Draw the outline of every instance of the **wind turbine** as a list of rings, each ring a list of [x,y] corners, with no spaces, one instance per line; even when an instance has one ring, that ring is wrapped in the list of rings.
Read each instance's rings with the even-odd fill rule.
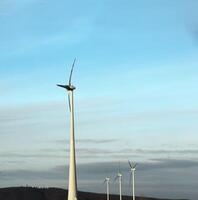
[[[68,85],[61,85],[57,84],[57,86],[61,87],[67,90],[68,94],[69,107],[70,111],[70,144],[69,163],[69,176],[68,193],[68,200],[77,200],[77,182],[76,171],[76,167],[75,148],[75,144],[74,125],[74,109],[73,96],[73,92],[75,89],[71,82],[73,70],[75,63],[76,59],[74,59],[71,69],[70,75],[69,78]]]
[[[107,200],[109,200],[109,195],[110,191],[109,193],[110,185],[109,187],[110,183],[110,178],[108,177],[106,177],[103,183],[106,183],[107,189]]]
[[[119,188],[120,200],[122,200],[122,175],[120,171],[120,163],[119,165],[119,169],[117,174],[115,178],[115,182],[118,178],[119,184]]]
[[[133,200],[135,200],[135,172],[137,164],[138,163],[136,163],[132,165],[133,164],[129,161],[128,161],[130,168],[130,184],[131,182],[131,176],[132,178],[132,190]]]

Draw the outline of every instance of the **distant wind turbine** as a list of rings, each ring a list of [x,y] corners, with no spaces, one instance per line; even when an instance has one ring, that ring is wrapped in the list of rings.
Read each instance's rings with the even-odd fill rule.
[[[71,70],[69,78],[68,85],[61,85],[57,84],[57,86],[61,87],[67,90],[68,94],[69,107],[70,111],[70,146],[69,165],[69,177],[68,194],[68,200],[77,200],[77,182],[76,171],[76,167],[75,148],[75,144],[74,125],[74,109],[73,96],[73,92],[75,89],[71,82],[72,76],[73,71],[76,59],[74,59],[71,69]]]
[[[120,200],[122,200],[122,175],[120,171],[120,163],[119,165],[119,169],[117,174],[115,178],[115,182],[117,179],[119,182],[119,190]]]
[[[110,178],[108,177],[106,177],[103,183],[106,183],[107,189],[107,200],[109,200],[109,195],[110,191],[109,193],[110,189]]]
[[[131,182],[131,176],[132,178],[132,192],[133,200],[135,200],[135,172],[137,164],[138,163],[133,164],[129,161],[128,161],[130,168],[130,184]]]

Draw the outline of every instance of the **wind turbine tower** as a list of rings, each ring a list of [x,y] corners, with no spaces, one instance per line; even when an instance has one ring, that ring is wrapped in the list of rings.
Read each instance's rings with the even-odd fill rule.
[[[69,107],[70,111],[70,144],[69,163],[69,175],[68,194],[68,200],[77,200],[77,182],[76,171],[76,167],[75,148],[75,144],[74,125],[74,109],[73,96],[73,92],[75,89],[76,88],[72,85],[71,81],[73,70],[75,63],[76,59],[74,59],[74,62],[73,62],[70,74],[69,79],[68,85],[61,85],[57,84],[57,86],[61,87],[67,90],[68,94]]]
[[[120,166],[119,164],[119,169],[116,177],[115,178],[115,182],[118,178],[119,184],[119,188],[120,200],[122,200],[122,175],[120,171]]]
[[[108,177],[106,177],[104,181],[104,184],[106,181],[107,191],[107,200],[109,200],[109,195],[110,191],[109,193],[110,187],[110,178]]]
[[[129,161],[128,161],[130,168],[130,184],[131,182],[131,175],[132,177],[132,196],[133,196],[132,200],[135,200],[135,172],[137,164],[138,163],[136,163],[132,165],[133,164]]]

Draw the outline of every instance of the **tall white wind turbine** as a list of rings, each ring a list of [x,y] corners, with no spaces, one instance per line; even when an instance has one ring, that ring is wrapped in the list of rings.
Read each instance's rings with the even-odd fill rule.
[[[119,190],[120,200],[122,200],[122,175],[120,171],[120,166],[119,164],[119,169],[117,174],[115,178],[115,182],[117,179],[119,183]]]
[[[76,59],[74,59],[74,62],[73,62],[70,74],[69,79],[68,85],[60,85],[58,84],[57,86],[61,87],[67,90],[68,94],[69,107],[70,111],[70,144],[69,163],[69,174],[68,193],[68,200],[77,200],[77,182],[76,171],[76,167],[75,148],[75,144],[74,125],[74,109],[73,96],[73,92],[75,89],[76,88],[72,85],[71,81],[73,70],[75,63]]]
[[[109,198],[110,190],[110,178],[108,177],[106,177],[104,181],[105,184],[106,182],[107,192],[107,200],[111,199]]]
[[[135,172],[137,164],[138,163],[136,163],[132,165],[133,164],[129,161],[128,161],[130,168],[130,184],[131,182],[131,176],[132,178],[132,196],[133,196],[132,200],[135,200]]]

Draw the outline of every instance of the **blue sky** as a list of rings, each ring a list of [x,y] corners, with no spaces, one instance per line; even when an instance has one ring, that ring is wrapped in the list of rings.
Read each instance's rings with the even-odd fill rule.
[[[128,159],[141,163],[140,167],[137,193],[152,196],[175,198],[197,197],[195,188],[198,184],[194,175],[197,169],[196,164],[198,148],[197,104],[198,100],[197,66],[198,62],[198,26],[197,1],[178,0],[124,1],[117,0],[97,1],[86,0],[82,2],[61,0],[57,3],[51,0],[1,0],[0,5],[0,64],[0,139],[1,187],[27,184],[41,186],[48,186],[67,187],[67,170],[64,166],[68,164],[68,153],[69,125],[67,97],[64,91],[56,87],[56,83],[63,83],[67,82],[71,64],[75,56],[77,60],[73,78],[74,84],[77,88],[75,92],[77,153],[79,166],[79,188],[86,191],[105,192],[100,184],[105,176],[113,174],[116,169],[116,163],[120,161],[127,180],[127,168],[125,164]],[[87,177],[85,168],[93,169],[97,162],[101,165],[96,179],[92,173]],[[129,194],[130,190],[126,184],[125,194]],[[166,178],[170,172],[174,178]]]

